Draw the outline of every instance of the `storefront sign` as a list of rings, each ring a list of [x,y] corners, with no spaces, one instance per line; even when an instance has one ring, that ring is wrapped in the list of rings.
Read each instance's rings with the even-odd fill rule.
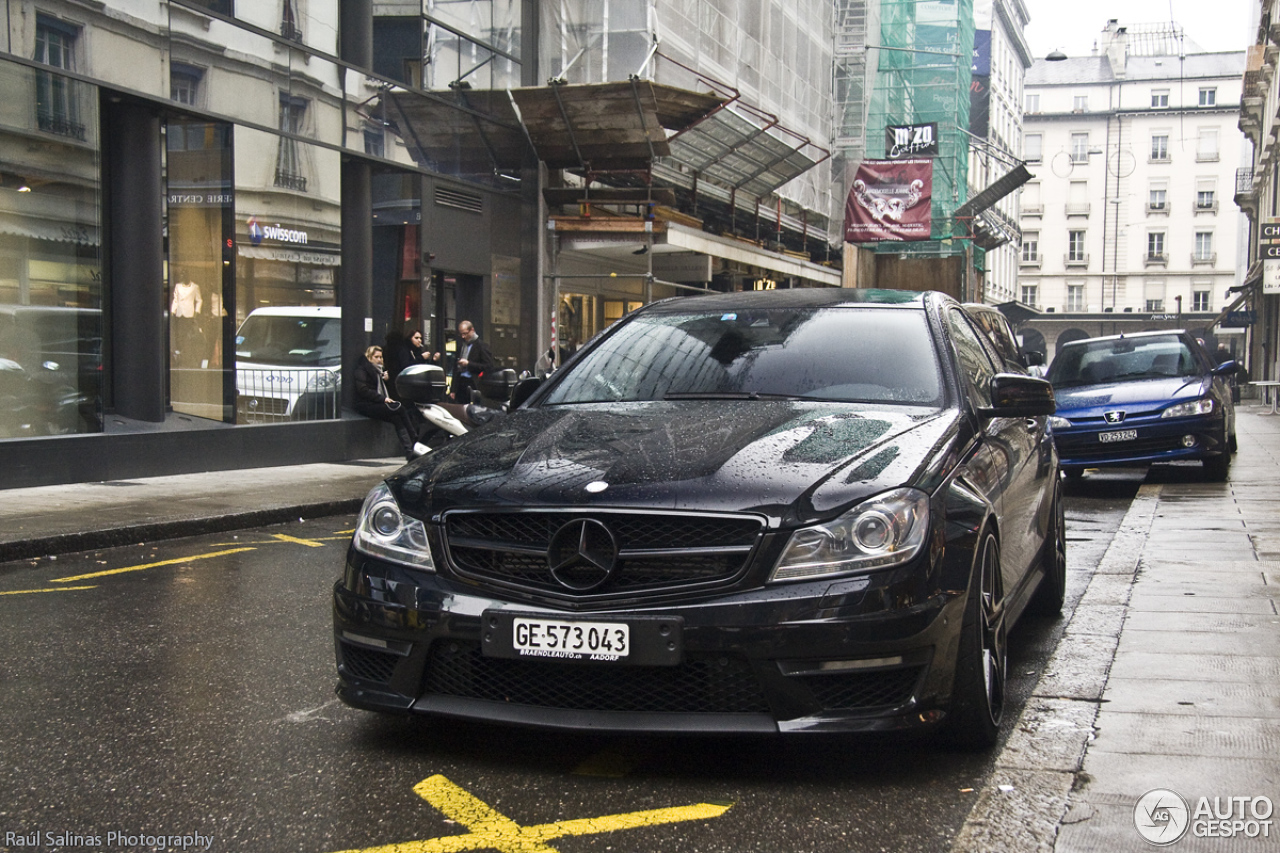
[[[229,207],[234,206],[234,193],[228,193],[170,192],[167,196],[167,202],[170,207]]]
[[[1255,324],[1257,319],[1256,311],[1250,310],[1240,310],[1238,311],[1229,311],[1219,325],[1228,328],[1243,328]]]
[[[921,124],[886,127],[885,142],[885,157],[891,160],[898,160],[917,157],[932,157],[938,155],[938,126],[936,122]]]
[[[1263,263],[1263,294],[1280,294],[1280,260],[1266,259]]]
[[[301,245],[306,245],[308,241],[308,232],[300,230],[288,229],[278,224],[270,225],[260,225],[255,217],[251,217],[247,223],[250,239],[255,246],[261,244],[266,240]]]

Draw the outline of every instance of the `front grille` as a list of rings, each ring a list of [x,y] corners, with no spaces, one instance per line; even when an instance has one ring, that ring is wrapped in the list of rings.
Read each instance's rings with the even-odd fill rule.
[[[286,419],[289,403],[288,399],[240,395],[237,399],[237,407],[238,419],[241,423],[264,422],[273,422]]]
[[[618,566],[608,581],[589,591],[594,595],[625,594],[677,586],[731,581],[744,570],[762,528],[759,519],[733,516],[689,516],[606,512],[586,514],[568,512],[488,513],[456,512],[445,516],[445,535],[452,566],[463,575],[555,594],[572,594],[551,575],[547,553],[554,535],[566,524],[586,517],[602,523],[611,531],[618,543]]]
[[[1056,441],[1059,454],[1066,459],[1073,460],[1107,459],[1119,457],[1142,456],[1183,449],[1180,436],[1169,436],[1140,439],[1104,444],[1093,438],[1081,439],[1058,436]]]
[[[824,710],[859,710],[883,707],[897,707],[910,700],[923,667],[906,667],[902,668],[868,672],[806,676],[801,678]]]
[[[342,663],[348,675],[355,678],[384,684],[390,681],[395,667],[403,658],[398,654],[370,649],[344,642],[340,645],[342,653]]]
[[[434,644],[429,657],[425,688],[428,693],[494,701],[510,704],[583,711],[612,711],[642,713],[768,713],[768,704],[747,660],[729,655],[691,655],[684,663],[669,667],[655,667],[489,658],[483,656],[478,643],[444,639]]]

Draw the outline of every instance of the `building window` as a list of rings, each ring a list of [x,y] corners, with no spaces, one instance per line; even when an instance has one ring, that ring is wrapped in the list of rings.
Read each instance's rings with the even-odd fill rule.
[[[1073,312],[1082,312],[1086,310],[1085,299],[1085,285],[1081,284],[1068,284],[1066,288],[1066,301],[1065,310]]]
[[[181,63],[173,62],[170,69],[170,96],[173,101],[190,106],[196,105],[199,86],[203,76],[202,69]]]
[[[1204,107],[1216,106],[1216,88],[1212,87],[1204,87],[1199,89],[1199,106]]]
[[[303,173],[297,141],[282,135],[279,139],[278,154],[274,185],[277,187],[307,192],[307,180]],[[308,103],[306,99],[294,97],[281,92],[280,101],[280,130],[289,133],[297,134],[301,133]]]
[[[1026,98],[1025,113],[1040,113],[1040,95],[1037,93],[1027,93]]]
[[[1152,187],[1149,192],[1149,197],[1148,208],[1152,211],[1165,211],[1167,204],[1167,190],[1163,187]]]
[[[282,4],[281,35],[286,39],[297,41],[302,41],[302,32],[300,26],[300,22],[297,12],[297,0],[283,0]]]
[[[1088,95],[1075,95],[1073,99],[1073,112],[1084,112],[1088,110]]]
[[[1038,232],[1024,232],[1023,237],[1021,253],[1021,260],[1025,263],[1038,263],[1040,259],[1038,251]]]
[[[1089,138],[1087,133],[1071,133],[1071,140],[1070,159],[1072,163],[1086,163],[1088,159]]]
[[[36,71],[36,104],[37,126],[43,131],[82,140],[86,138],[85,127],[80,123],[78,108],[72,93],[71,80],[60,75],[42,71]],[[74,71],[74,52],[80,28],[41,14],[37,14],[35,62],[61,69]]]
[[[1218,128],[1199,128],[1197,140],[1197,161],[1218,161]]]
[[[1213,210],[1217,208],[1215,192],[1213,189],[1201,189],[1197,191],[1196,206],[1196,210]]]
[[[1151,137],[1151,148],[1150,159],[1153,161],[1165,161],[1169,160],[1169,136],[1166,134],[1156,134]]]
[[[377,157],[385,157],[385,131],[381,122],[370,122],[365,124],[363,131],[365,153]]]
[[[1068,251],[1066,260],[1070,263],[1083,263],[1087,262],[1087,255],[1085,251],[1085,236],[1086,232],[1082,230],[1073,230],[1068,232]]]
[[[1038,286],[1025,284],[1021,286],[1020,303],[1034,308],[1038,306]]]
[[[1211,310],[1210,301],[1210,290],[1197,290],[1192,292],[1192,310],[1196,312],[1207,312]]]
[[[1165,283],[1162,281],[1156,281],[1148,280],[1144,285],[1144,306],[1146,311],[1151,312],[1163,312],[1165,301]]]
[[[1024,138],[1024,152],[1025,160],[1029,163],[1037,163],[1041,162],[1042,156],[1042,134],[1034,133],[1036,134],[1027,134]]]
[[[1148,232],[1147,262],[1163,263],[1167,260],[1165,252],[1165,233],[1161,231]]]
[[[1151,93],[1151,108],[1167,108],[1169,104],[1169,90],[1166,89],[1162,90],[1153,90]]]
[[[1200,263],[1212,263],[1214,260],[1213,245],[1213,233],[1208,231],[1197,231],[1194,236],[1194,247],[1193,262]]]

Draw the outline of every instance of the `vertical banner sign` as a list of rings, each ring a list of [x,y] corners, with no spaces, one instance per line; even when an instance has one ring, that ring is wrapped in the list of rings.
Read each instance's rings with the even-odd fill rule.
[[[845,240],[849,242],[916,241],[929,240],[931,228],[932,159],[865,161],[859,166],[845,206]]]
[[[990,95],[990,70],[991,30],[976,29],[971,72],[970,103],[970,133],[986,139],[989,135]]]
[[[1280,294],[1280,219],[1269,218],[1264,220],[1260,226],[1259,241],[1259,251],[1264,267],[1263,294]]]

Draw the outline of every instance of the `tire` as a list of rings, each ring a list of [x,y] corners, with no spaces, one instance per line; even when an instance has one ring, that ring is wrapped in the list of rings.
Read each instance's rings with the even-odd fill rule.
[[[1067,480],[1078,480],[1082,478],[1084,473],[1084,468],[1073,467],[1062,469]]]
[[[1004,711],[1007,670],[1007,632],[1003,617],[999,543],[989,529],[982,537],[962,625],[951,707],[945,734],[948,744],[964,751],[987,751],[996,744]]]
[[[1066,567],[1065,512],[1060,488],[1055,488],[1050,525],[1041,556],[1041,565],[1044,575],[1028,607],[1029,613],[1044,617],[1055,617],[1061,614],[1065,601]]]
[[[1227,480],[1231,461],[1231,453],[1225,449],[1219,455],[1203,459],[1202,462],[1205,474],[1207,480],[1213,482],[1223,482]]]

